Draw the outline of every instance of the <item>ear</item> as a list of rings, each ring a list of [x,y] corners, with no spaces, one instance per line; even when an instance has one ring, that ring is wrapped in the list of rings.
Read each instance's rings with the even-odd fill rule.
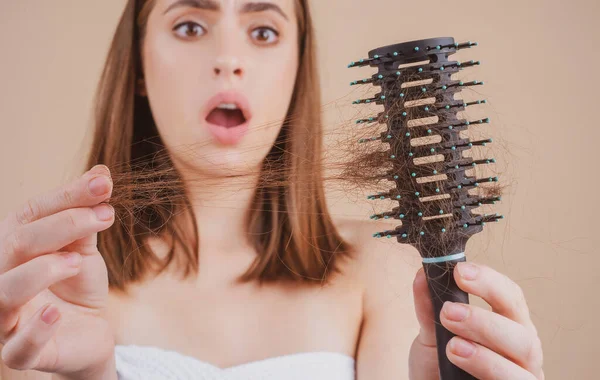
[[[138,78],[136,82],[136,94],[140,96],[146,97],[147,95],[146,87],[144,78]]]

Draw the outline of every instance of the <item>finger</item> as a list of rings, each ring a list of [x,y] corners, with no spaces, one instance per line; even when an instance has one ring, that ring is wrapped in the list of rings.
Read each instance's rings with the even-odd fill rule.
[[[522,290],[516,283],[506,276],[487,266],[463,262],[459,262],[454,273],[455,280],[460,288],[468,293],[478,296],[485,300],[492,308],[496,312],[529,328],[537,334],[537,332],[530,318],[529,309]]]
[[[421,329],[419,335],[420,343],[426,346],[436,346],[435,325],[434,312],[426,277],[422,266],[417,273],[413,282],[413,291],[416,315]]]
[[[45,194],[40,195],[29,200],[8,217],[13,228],[33,222],[42,218],[70,208],[79,207],[87,207],[95,205],[109,198],[112,188],[112,182],[109,169],[103,165],[97,165],[75,180],[65,185],[59,187]]]
[[[49,304],[39,309],[24,326],[24,327],[11,337],[11,338],[4,346],[1,353],[2,359],[9,368],[20,370],[36,369],[40,363],[40,355],[42,350],[54,334],[59,324],[60,312],[56,306]]]
[[[42,254],[59,250],[72,242],[108,228],[112,225],[114,217],[114,211],[111,205],[103,203],[92,208],[75,208],[62,211],[27,224],[18,228],[0,244],[0,251],[3,262],[1,267],[6,270],[32,259]]]
[[[48,254],[35,258],[0,275],[0,337],[3,342],[5,338],[13,329],[17,321],[15,317],[15,312],[42,291],[57,282],[75,275],[79,272],[80,265],[82,258],[80,254],[75,252],[67,252],[63,253],[58,253]]]
[[[446,355],[451,362],[477,378],[483,380],[507,379],[516,380],[537,380],[537,378],[530,372],[489,349],[483,346],[461,338],[456,336],[451,339],[446,347]]]
[[[524,326],[503,316],[476,306],[450,302],[444,302],[440,316],[441,323],[450,331],[457,335],[480,344],[509,359],[532,373],[537,373],[542,366],[542,349],[540,340],[533,332]]]

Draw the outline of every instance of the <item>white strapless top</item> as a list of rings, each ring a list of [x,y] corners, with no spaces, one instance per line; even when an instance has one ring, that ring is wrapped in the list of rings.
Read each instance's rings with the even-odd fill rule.
[[[309,352],[286,355],[264,359],[230,367],[224,369],[192,357],[186,356],[173,351],[150,346],[124,345],[116,345],[115,350],[116,366],[119,380],[290,380],[355,380],[355,359],[345,354],[332,352]]]

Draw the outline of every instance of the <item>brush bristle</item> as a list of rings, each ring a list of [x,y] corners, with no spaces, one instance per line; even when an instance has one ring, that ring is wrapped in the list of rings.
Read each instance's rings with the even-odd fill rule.
[[[398,241],[416,246],[424,257],[440,256],[465,246],[468,238],[481,230],[486,223],[498,221],[504,216],[496,214],[476,214],[471,210],[502,200],[495,190],[475,196],[468,191],[485,184],[498,182],[498,177],[477,178],[465,172],[478,166],[494,164],[496,160],[492,158],[475,159],[462,154],[474,146],[487,146],[493,139],[470,140],[459,133],[477,125],[491,123],[489,118],[470,120],[459,119],[456,114],[468,107],[486,104],[486,99],[466,102],[454,96],[465,88],[485,85],[482,81],[475,80],[467,82],[451,79],[451,75],[482,63],[472,60],[463,62],[449,61],[447,57],[461,49],[477,46],[474,42],[457,43],[451,38],[437,38],[386,46],[369,52],[369,57],[352,63],[348,67],[372,66],[378,68],[378,72],[368,78],[351,82],[351,85],[372,85],[382,89],[372,97],[355,100],[353,104],[375,104],[384,106],[384,112],[357,120],[356,124],[380,124],[386,127],[379,135],[362,138],[358,142],[373,144],[382,143],[390,145],[384,152],[391,167],[384,177],[394,183],[394,187],[388,191],[368,196],[372,200],[393,200],[399,202],[399,206],[389,211],[371,215],[372,219],[400,219],[403,224],[394,229],[376,233],[374,237],[396,237]],[[420,120],[436,118],[435,122],[414,122]],[[424,61],[429,63],[411,64]],[[431,79],[431,83],[421,84]]]

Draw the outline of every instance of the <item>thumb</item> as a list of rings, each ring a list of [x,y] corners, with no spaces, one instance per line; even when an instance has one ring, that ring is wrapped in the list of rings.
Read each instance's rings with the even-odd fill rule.
[[[420,327],[418,341],[424,345],[431,346],[436,346],[434,311],[425,273],[422,266],[417,273],[413,282],[413,291],[416,314]]]

